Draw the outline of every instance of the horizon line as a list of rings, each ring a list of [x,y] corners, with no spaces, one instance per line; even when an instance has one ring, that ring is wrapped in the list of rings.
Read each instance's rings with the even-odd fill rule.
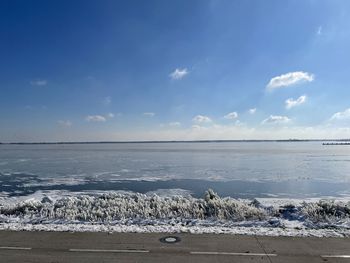
[[[56,141],[50,142],[46,141],[40,142],[0,142],[0,144],[7,145],[19,145],[42,144],[107,144],[130,143],[204,143],[227,142],[291,142],[326,141],[350,141],[350,137],[346,139],[245,139],[223,140],[166,140],[143,140],[137,141],[139,140],[121,141]]]

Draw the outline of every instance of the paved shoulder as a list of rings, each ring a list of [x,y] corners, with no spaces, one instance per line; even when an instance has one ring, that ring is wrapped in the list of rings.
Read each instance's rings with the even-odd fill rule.
[[[79,233],[57,232],[26,232],[0,231],[0,262],[121,262],[227,262],[332,262],[350,262],[350,240],[346,238],[300,238],[278,237],[265,237],[230,235],[200,235],[182,234],[170,235],[155,233],[146,234],[126,233],[116,233],[112,234],[102,233]]]

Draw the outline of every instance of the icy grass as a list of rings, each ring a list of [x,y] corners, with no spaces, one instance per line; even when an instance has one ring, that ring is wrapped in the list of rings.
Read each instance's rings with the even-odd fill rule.
[[[265,210],[243,202],[230,198],[221,198],[210,190],[206,194],[204,199],[197,199],[180,196],[162,197],[155,195],[149,196],[141,194],[127,194],[111,193],[94,196],[85,195],[68,197],[53,201],[46,197],[41,200],[28,200],[10,205],[5,205],[0,208],[0,215],[7,217],[16,217],[28,219],[60,219],[72,221],[91,222],[108,222],[129,219],[197,219],[202,220],[206,219],[235,221],[254,220],[263,220],[266,216]]]
[[[283,235],[349,236],[350,236],[350,202],[340,202],[321,200],[314,202],[303,202],[296,204],[270,205],[264,205],[257,200],[239,200],[228,197],[222,198],[209,189],[202,198],[195,198],[188,196],[168,196],[148,195],[133,193],[109,193],[90,195],[84,194],[59,198],[55,200],[45,196],[41,200],[33,199],[12,203],[0,202],[0,229],[17,229],[75,231],[103,231],[126,232],[169,232],[254,234]]]

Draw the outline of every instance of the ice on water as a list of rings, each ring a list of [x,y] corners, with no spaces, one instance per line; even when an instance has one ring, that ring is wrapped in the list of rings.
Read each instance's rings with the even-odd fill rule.
[[[253,143],[156,143],[65,145],[0,145],[0,229],[54,230],[67,231],[165,232],[221,233],[284,235],[350,236],[349,188],[350,176],[348,172],[350,168],[349,147],[324,147],[320,142],[280,143],[265,142]],[[205,190],[213,187],[225,198],[210,190]],[[283,196],[293,197],[284,200]],[[329,196],[322,200],[321,196]],[[114,191],[120,189],[128,191]]]

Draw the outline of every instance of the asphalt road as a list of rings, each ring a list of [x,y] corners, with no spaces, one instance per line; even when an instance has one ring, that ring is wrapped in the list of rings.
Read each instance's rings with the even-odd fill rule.
[[[249,262],[341,262],[350,262],[350,238],[304,238],[225,235],[157,234],[116,233],[112,234],[104,233],[79,233],[57,232],[26,232],[0,231],[0,263],[21,262],[49,262],[53,263],[66,262],[88,263],[93,262],[164,262],[168,263],[175,262],[238,262],[242,263]],[[177,242],[168,244],[161,241],[165,236],[174,236],[181,239]],[[175,241],[171,237],[169,241]]]

